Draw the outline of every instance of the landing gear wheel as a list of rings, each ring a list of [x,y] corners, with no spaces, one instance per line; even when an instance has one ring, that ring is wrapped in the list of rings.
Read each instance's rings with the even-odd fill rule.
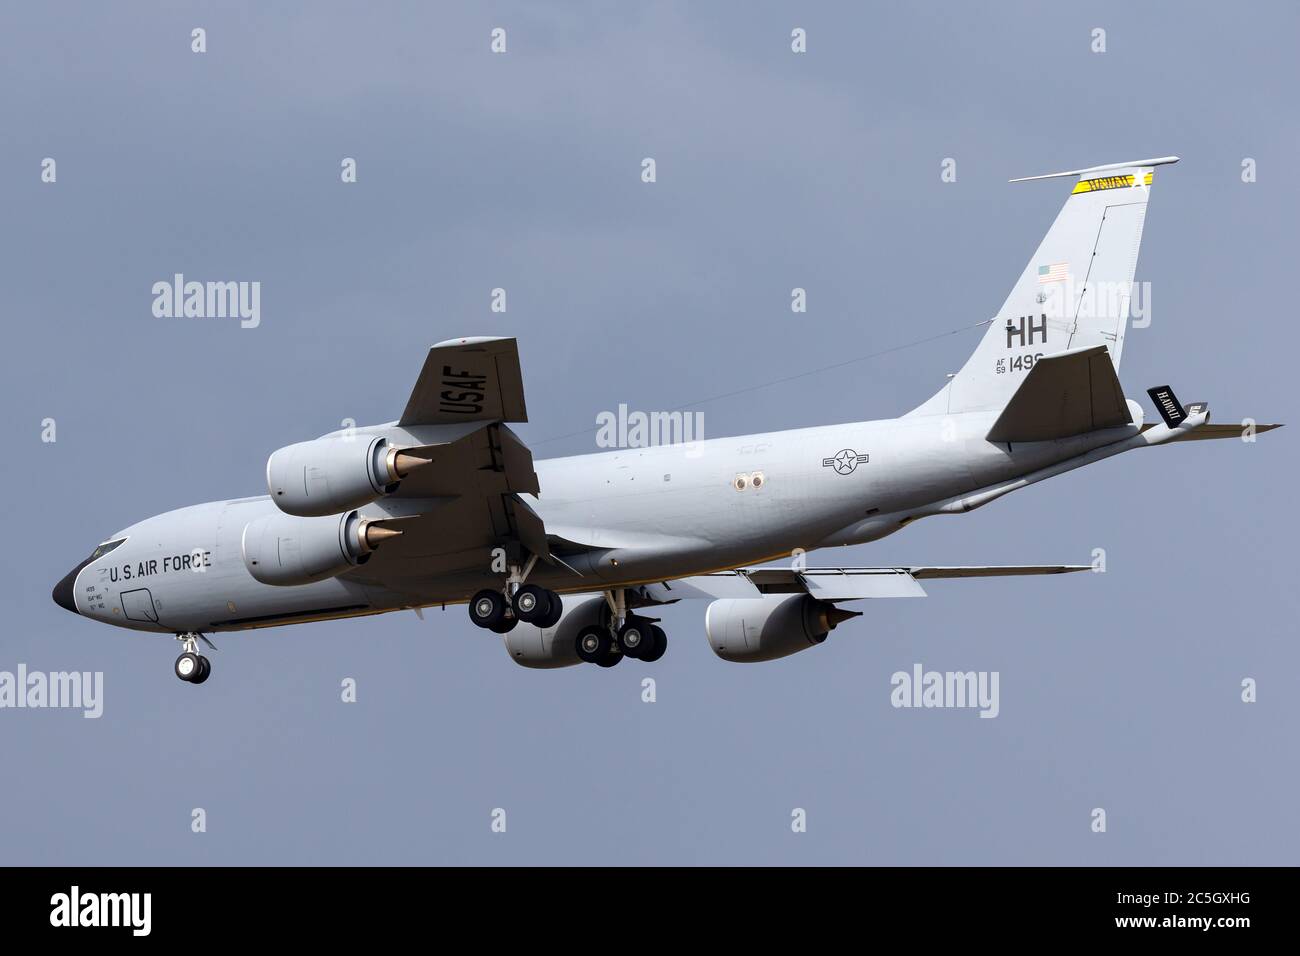
[[[548,592],[551,602],[551,612],[543,621],[535,622],[537,626],[544,629],[554,627],[559,621],[563,614],[564,610],[562,600],[559,595],[554,592]]]
[[[201,657],[193,653],[185,652],[178,657],[174,666],[175,673],[178,678],[187,682],[196,682],[196,678],[202,671]]]
[[[616,650],[611,640],[611,649],[606,656],[596,661],[599,666],[605,668],[609,668],[615,666],[623,659],[624,655]]]
[[[648,622],[634,618],[627,621],[620,630],[618,636],[618,645],[624,655],[633,659],[643,659],[645,653],[653,649],[652,625]]]
[[[506,619],[507,605],[505,597],[499,592],[489,589],[484,589],[475,594],[469,605],[469,616],[476,625],[484,628],[493,629]]]
[[[512,602],[516,617],[526,623],[542,626],[542,622],[549,618],[552,612],[552,599],[551,592],[536,585],[524,585],[515,592]]]
[[[640,660],[647,662],[653,662],[658,660],[666,653],[667,639],[665,632],[657,625],[650,625],[649,629],[652,639],[641,653]]]
[[[578,634],[575,641],[576,654],[585,662],[592,663],[601,663],[610,656],[613,646],[613,641],[607,628],[596,625],[591,625],[582,629]]]
[[[500,634],[510,633],[518,624],[519,620],[517,617],[511,616],[503,619],[499,622],[490,626],[489,629],[495,633]]]
[[[207,680],[211,673],[211,665],[209,660],[204,656],[199,656],[200,669],[197,675],[191,679],[191,683],[198,684],[202,684]]]

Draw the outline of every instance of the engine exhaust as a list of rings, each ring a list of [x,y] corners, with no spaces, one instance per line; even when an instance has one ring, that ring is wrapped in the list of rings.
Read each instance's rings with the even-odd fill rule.
[[[395,449],[390,449],[386,457],[386,466],[392,481],[396,482],[404,478],[415,470],[431,463],[431,460],[406,453]]]

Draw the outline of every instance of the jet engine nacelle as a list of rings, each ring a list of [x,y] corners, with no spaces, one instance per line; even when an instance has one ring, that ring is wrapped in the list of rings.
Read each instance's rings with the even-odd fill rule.
[[[835,625],[859,613],[841,609],[832,603],[815,599],[805,594],[775,594],[754,598],[716,600],[711,603],[706,612],[705,627],[711,648],[722,659],[734,662],[756,662],[778,659],[822,643]]]
[[[511,631],[503,635],[506,649],[512,660],[524,667],[547,669],[570,666],[582,663],[576,652],[576,639],[579,631],[589,625],[606,623],[609,615],[607,602],[603,596],[584,598],[575,594],[563,597],[564,609],[561,619],[553,627],[544,629],[521,622]]]
[[[286,514],[306,517],[331,515],[366,504],[395,491],[402,478],[415,468],[430,463],[428,459],[416,457],[389,444],[386,439],[357,435],[350,438],[336,436],[285,446],[272,453],[267,462],[267,482],[272,500]]]
[[[368,560],[370,554],[384,539],[399,535],[400,531],[383,527],[351,511],[344,514],[321,517],[305,517],[271,514],[248,523],[243,530],[241,549],[244,564],[251,575],[262,584],[281,586],[302,585],[335,576]]]

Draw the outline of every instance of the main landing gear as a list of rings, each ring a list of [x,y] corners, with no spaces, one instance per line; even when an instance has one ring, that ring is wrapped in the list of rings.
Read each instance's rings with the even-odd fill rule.
[[[615,666],[625,657],[650,662],[658,661],[667,649],[667,638],[664,630],[651,620],[631,615],[626,608],[625,589],[619,588],[604,593],[610,610],[608,624],[586,626],[576,636],[576,653],[583,661],[607,668]]]
[[[576,655],[583,661],[607,668],[617,665],[624,657],[649,662],[660,660],[667,648],[667,636],[654,620],[631,614],[627,608],[625,588],[616,588],[603,592],[608,608],[601,616],[601,623],[584,626],[574,638]],[[563,604],[559,594],[539,586],[522,583],[537,560],[534,556],[523,569],[512,565],[504,590],[482,589],[469,601],[468,614],[475,625],[500,634],[508,633],[522,621],[542,629],[554,627],[563,615]]]
[[[521,621],[543,628],[553,627],[559,620],[564,609],[560,596],[554,592],[535,585],[523,585],[510,598],[498,590],[484,589],[475,594],[469,605],[469,614],[472,621],[479,626],[501,634],[509,632]]]
[[[523,583],[538,558],[533,556],[525,567],[511,566],[507,582],[503,591],[484,589],[475,594],[469,604],[469,616],[474,624],[500,634],[508,633],[521,621],[542,628],[553,627],[563,614],[563,604],[559,595],[549,589]]]
[[[175,674],[181,680],[195,684],[203,684],[211,674],[211,665],[209,659],[198,653],[198,641],[201,637],[211,648],[212,643],[199,634],[192,632],[176,635],[176,639],[182,642],[184,651],[176,660],[174,667]]]

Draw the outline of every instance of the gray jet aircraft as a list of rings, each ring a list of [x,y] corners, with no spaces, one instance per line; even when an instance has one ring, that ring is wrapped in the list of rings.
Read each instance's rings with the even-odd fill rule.
[[[1206,404],[1181,405],[1167,385],[1148,389],[1161,421],[1147,423],[1141,405],[1125,396],[1118,378],[1137,258],[1155,168],[1178,161],[1166,156],[1029,178],[1075,177],[1069,197],[969,360],[931,399],[901,417],[537,461],[508,425],[527,420],[516,340],[487,337],[454,339],[432,347],[398,421],[332,433],[276,450],[267,463],[268,495],[200,504],[146,519],[111,535],[53,589],[55,603],[88,619],[140,631],[175,634],[184,647],[173,668],[180,679],[203,684],[212,670],[198,643],[206,634],[464,603],[474,624],[501,635],[512,660],[536,668],[658,660],[668,644],[653,609],[686,598],[710,598],[704,626],[712,650],[729,662],[767,661],[818,645],[854,612],[842,606],[859,599],[920,596],[926,579],[1063,573],[1090,566],[807,568],[803,555],[816,549],[875,541],[925,516],[967,513],[1021,487],[1132,450],[1188,440],[1232,438],[1278,426],[1211,425]]]

